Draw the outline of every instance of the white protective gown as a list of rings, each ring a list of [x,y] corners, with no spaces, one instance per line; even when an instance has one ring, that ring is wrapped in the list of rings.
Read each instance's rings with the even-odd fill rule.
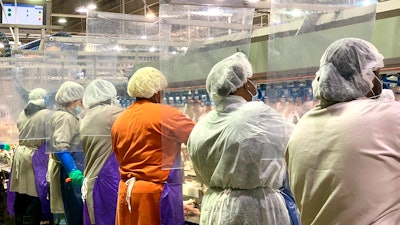
[[[288,144],[287,158],[291,189],[294,195],[301,214],[301,225],[364,225],[368,224],[381,225],[396,225],[400,223],[400,103],[392,101],[361,99],[349,102],[337,103],[326,108],[316,107],[303,116],[295,128]]]
[[[79,146],[81,141],[79,134],[79,120],[72,114],[68,112],[64,109],[59,109],[54,112],[51,118],[51,124],[50,128],[51,138],[51,151],[58,151],[67,149],[70,150],[77,151],[77,146]],[[64,213],[64,208],[61,191],[60,171],[62,168],[62,164],[55,156],[51,155],[49,162],[48,169],[48,174],[50,186],[50,205],[52,213]]]
[[[89,109],[81,123],[80,130],[84,154],[85,154],[85,167],[84,171],[85,183],[83,190],[85,190],[83,194],[86,198],[85,200],[87,204],[90,218],[92,224],[95,224],[94,208],[93,203],[93,189],[98,175],[109,158],[113,153],[111,145],[111,128],[116,118],[124,109],[118,106],[112,105],[98,105]]]
[[[14,155],[14,161],[12,167],[12,173],[10,185],[10,191],[17,192],[21,194],[28,194],[26,195],[37,197],[38,195],[36,187],[35,175],[32,162],[32,157],[35,152],[44,142],[46,136],[45,129],[45,120],[49,118],[50,112],[48,109],[43,109],[28,117],[22,111],[18,118],[17,124],[20,132],[19,139],[19,145]]]
[[[286,171],[284,156],[285,147],[292,129],[292,125],[286,123],[284,118],[273,109],[261,102],[248,102],[240,96],[228,96],[225,100],[221,101],[214,110],[209,113],[197,123],[190,136],[188,142],[187,149],[193,163],[194,169],[199,180],[208,187],[202,202],[200,225],[208,224],[217,225],[221,224],[238,225],[290,225],[290,221],[284,200],[278,190],[282,185]]]

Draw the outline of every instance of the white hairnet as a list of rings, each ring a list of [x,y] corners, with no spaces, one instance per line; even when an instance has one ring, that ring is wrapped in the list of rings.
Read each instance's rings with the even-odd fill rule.
[[[322,57],[320,61],[320,67],[313,82],[313,93],[315,98],[323,101],[340,102],[352,100],[364,96],[372,89],[373,85],[372,81],[376,77],[374,71],[384,66],[383,59],[384,58],[372,44],[364,40],[353,38],[345,38],[336,41],[329,45]]]
[[[209,74],[206,81],[206,88],[212,100],[218,102],[220,101],[236,90],[241,87],[246,83],[248,78],[252,77],[253,73],[252,71],[252,67],[246,55],[240,52],[237,52],[214,65]]]
[[[150,98],[156,93],[165,89],[168,84],[166,79],[164,75],[158,70],[152,67],[145,67],[136,71],[130,79],[128,83],[127,90],[129,97]]]
[[[74,101],[83,98],[84,91],[84,87],[81,85],[75,82],[69,81],[65,81],[58,90],[56,94],[55,99],[58,104],[62,104]]]
[[[32,90],[31,90],[29,94],[29,99],[28,104],[30,103],[35,105],[45,107],[45,98],[47,94],[47,91],[45,89],[41,88],[37,88]]]
[[[116,89],[112,83],[108,81],[99,79],[95,79],[85,88],[85,92],[82,99],[84,107],[89,108],[99,103],[112,99],[116,97],[117,93]]]

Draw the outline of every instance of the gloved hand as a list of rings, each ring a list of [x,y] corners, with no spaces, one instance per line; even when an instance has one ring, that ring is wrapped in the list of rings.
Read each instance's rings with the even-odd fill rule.
[[[73,184],[78,184],[82,185],[84,177],[82,173],[79,169],[75,169],[68,173],[68,175],[71,180]]]

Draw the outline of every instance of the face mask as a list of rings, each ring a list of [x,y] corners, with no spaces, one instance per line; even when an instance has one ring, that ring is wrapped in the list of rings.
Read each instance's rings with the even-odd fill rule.
[[[395,96],[393,91],[389,89],[382,89],[382,91],[378,99],[376,100],[383,102],[390,102],[395,101]]]
[[[249,79],[249,83],[251,83],[251,86],[252,84],[255,91],[255,94],[254,94],[251,92],[246,88],[247,92],[252,96],[252,101],[258,101],[258,94],[256,85],[250,80]]]
[[[252,97],[252,101],[258,101],[258,94],[257,93],[253,96]]]
[[[75,115],[79,115],[81,113],[82,109],[80,106],[76,106],[76,107],[70,110],[71,113]]]
[[[377,83],[373,83],[373,86],[370,91],[372,94],[372,96],[368,98],[374,99],[379,98],[379,97],[384,89],[383,88],[383,84],[381,80],[375,75],[375,77],[373,81],[374,82],[378,81],[379,83],[379,85],[375,84]],[[378,93],[380,94],[374,92],[374,88],[377,92],[376,88],[377,90],[377,86],[379,86],[379,87],[381,91],[381,93]]]
[[[111,105],[121,106],[120,101],[121,100],[119,100],[115,97],[111,99]]]

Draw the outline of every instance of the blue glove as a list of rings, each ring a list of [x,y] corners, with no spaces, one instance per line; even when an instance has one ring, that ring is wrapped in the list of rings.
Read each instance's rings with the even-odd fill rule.
[[[83,182],[83,176],[82,172],[78,169],[77,168],[72,156],[68,150],[65,150],[57,152],[55,154],[59,159],[67,172],[70,179],[68,179],[67,177],[66,182],[69,182],[71,179],[74,184],[82,184]]]
[[[76,164],[75,163],[70,152],[67,150],[63,150],[55,153],[55,154],[59,159],[66,170],[68,174],[69,173],[74,170],[77,170]]]

